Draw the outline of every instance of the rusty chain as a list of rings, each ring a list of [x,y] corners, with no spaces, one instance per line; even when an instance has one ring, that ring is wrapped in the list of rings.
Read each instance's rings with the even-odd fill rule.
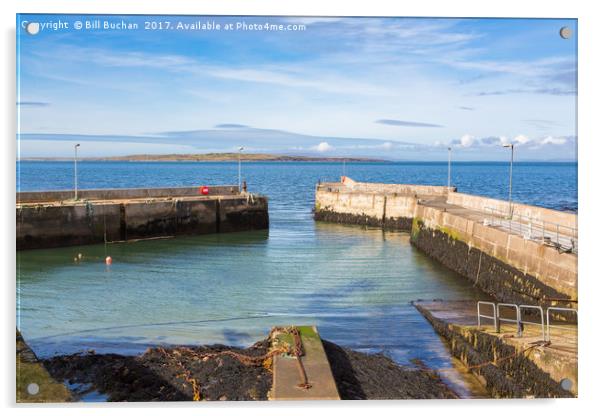
[[[228,350],[208,353],[199,353],[187,347],[182,347],[171,353],[161,347],[157,347],[157,351],[175,362],[182,372],[181,374],[187,383],[189,383],[193,392],[193,401],[201,401],[200,384],[182,362],[176,356],[176,352],[180,354],[183,352],[195,358],[204,360],[214,358],[221,356],[229,356],[236,359],[244,365],[248,366],[255,365],[259,365],[279,354],[289,354],[295,358],[301,381],[298,385],[299,388],[308,389],[312,387],[309,383],[305,369],[301,360],[304,352],[299,331],[296,327],[274,327],[270,332],[267,338],[271,339],[275,333],[279,332],[289,334],[293,337],[294,347],[288,345],[273,349],[265,354],[258,356],[252,356],[243,354]]]

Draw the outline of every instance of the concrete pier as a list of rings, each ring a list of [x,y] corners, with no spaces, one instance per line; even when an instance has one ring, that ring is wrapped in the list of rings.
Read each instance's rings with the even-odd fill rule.
[[[317,185],[315,201],[315,220],[368,225],[411,232],[411,241],[414,246],[458,273],[473,281],[475,285],[499,301],[524,304],[555,305],[574,307],[577,300],[577,215],[521,204],[509,204],[505,201],[458,193],[455,188],[429,186],[359,183],[343,176],[341,183],[325,183]]]
[[[413,304],[449,344],[452,354],[463,362],[478,378],[492,397],[498,398],[547,397],[576,397],[578,392],[577,375],[577,325],[565,324],[555,326],[550,332],[549,340],[545,339],[540,325],[534,324],[524,325],[521,336],[517,335],[516,324],[503,322],[498,333],[491,321],[483,323],[480,329],[477,325],[477,309],[475,301],[437,301],[427,302],[421,301]],[[508,315],[501,315],[507,319],[512,317],[511,310],[507,310]],[[531,317],[527,322],[536,322]]]
[[[324,350],[320,336],[315,326],[296,326],[299,333],[303,355],[298,358],[302,364],[297,363],[296,357],[279,354],[273,357],[273,385],[270,394],[270,400],[340,400],[340,398],[328,359]],[[273,348],[277,348],[283,344],[294,346],[294,340],[290,335],[276,332],[272,340]],[[306,380],[301,379],[299,369],[300,365],[305,376]],[[299,384],[304,381],[308,382],[305,387]]]
[[[125,241],[148,238],[266,229],[269,224],[267,197],[246,193],[239,193],[236,186],[206,187],[84,190],[78,192],[78,199],[74,200],[74,193],[70,191],[28,192],[17,193],[16,216],[17,229],[16,244],[18,250]]]

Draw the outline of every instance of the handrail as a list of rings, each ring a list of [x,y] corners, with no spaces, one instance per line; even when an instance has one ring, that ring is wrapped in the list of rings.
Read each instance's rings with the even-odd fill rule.
[[[503,322],[511,322],[517,324],[517,333],[519,337],[522,335],[520,309],[517,304],[503,303],[498,303],[496,307],[497,320]],[[516,319],[505,318],[501,318],[500,311],[500,306],[505,307],[514,308],[516,312]]]
[[[539,311],[540,313],[541,323],[526,321],[522,319],[522,311],[521,313],[520,318],[521,320],[521,324],[526,324],[539,325],[541,326],[542,336],[542,340],[546,341],[545,329],[544,316],[544,312],[542,307],[540,306],[528,305],[519,305],[519,312],[523,309],[534,309]]]
[[[577,228],[564,225],[562,225],[559,223],[536,219],[532,217],[520,214],[513,212],[511,216],[505,211],[501,210],[491,207],[484,207],[484,212],[490,212],[498,215],[504,219],[515,218],[519,220],[523,220],[528,223],[539,223],[541,227],[549,231],[562,230],[568,231],[568,233],[562,233],[575,238],[578,234]],[[549,225],[551,227],[545,227],[545,225]]]
[[[549,307],[546,312],[547,328],[547,341],[551,341],[550,328],[551,327],[555,327],[559,328],[562,326],[558,325],[551,325],[550,322],[550,310],[556,311],[560,311],[573,312],[578,316],[578,310],[570,308],[556,307]]]
[[[552,325],[550,322],[550,312],[553,311],[574,313],[578,315],[578,309],[551,306],[547,308],[544,320],[544,307],[537,305],[520,305],[509,303],[498,303],[486,301],[477,301],[477,328],[481,330],[481,318],[490,319],[494,321],[494,325],[495,331],[499,333],[501,328],[501,322],[505,322],[516,323],[517,327],[517,333],[519,337],[523,337],[523,328],[524,324],[537,325],[541,327],[543,341],[551,341],[550,327],[562,328],[558,325]],[[523,320],[522,309],[533,309],[539,311],[540,317],[540,322],[529,321]],[[506,318],[502,318],[500,312],[500,307],[513,308],[515,312],[516,319]],[[481,312],[481,306],[492,306],[493,311],[493,315],[487,315]]]
[[[477,313],[478,327],[480,330],[481,324],[481,317],[485,318],[490,319],[494,321],[494,327],[497,333],[498,331],[498,323],[496,311],[496,307],[494,302],[481,301],[477,301]],[[481,305],[490,305],[492,308],[493,312],[493,316],[485,315],[486,314],[481,314],[480,309]]]
[[[531,217],[512,212],[511,215],[507,212],[491,207],[484,207],[484,212],[491,215],[485,221],[485,225],[499,226],[507,228],[511,232],[516,232],[530,239],[539,239],[543,242],[547,241],[554,242],[559,247],[577,253],[578,249],[578,232],[577,228],[571,227],[548,221],[538,220]]]

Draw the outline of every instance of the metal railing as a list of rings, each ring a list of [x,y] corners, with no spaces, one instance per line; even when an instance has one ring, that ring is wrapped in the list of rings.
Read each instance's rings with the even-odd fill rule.
[[[520,308],[516,304],[502,303],[498,303],[496,306],[497,320],[499,322],[505,322],[516,323],[517,327],[517,333],[520,338],[522,335],[522,329],[520,312]],[[514,308],[516,312],[516,319],[506,318],[502,318],[500,315],[500,307]],[[500,327],[498,323],[498,332]]]
[[[492,207],[485,207],[484,212],[488,215],[483,224],[502,228],[512,233],[517,233],[528,239],[538,241],[544,244],[548,244],[567,251],[577,253],[578,249],[578,232],[576,228],[570,227],[547,221],[539,220],[523,215],[500,210]]]
[[[542,326],[541,327],[542,334],[542,338],[545,342],[546,338],[545,330],[544,313],[542,306],[527,305],[519,305],[519,318],[521,326],[525,324],[538,325]],[[530,309],[539,311],[540,315],[541,323],[536,322],[526,321],[522,318],[522,309]]]
[[[481,318],[484,318],[489,319],[493,321],[496,332],[498,331],[498,323],[496,311],[496,307],[494,302],[478,301],[477,304],[477,315],[478,327],[480,330],[481,326]],[[493,316],[482,314],[481,313],[481,305],[488,305],[492,307],[492,310]]]
[[[578,310],[570,308],[556,307],[547,307],[544,320],[544,311],[543,307],[536,305],[520,305],[508,303],[497,303],[485,301],[477,301],[477,328],[480,329],[482,325],[481,318],[485,318],[493,321],[494,330],[499,333],[501,330],[501,322],[506,322],[516,324],[518,337],[522,337],[524,324],[540,326],[543,341],[551,341],[550,327],[563,328],[567,328],[564,326],[551,324],[550,311],[562,312],[566,312],[578,314]],[[540,318],[539,322],[525,320],[522,313],[522,309],[529,309],[538,311]],[[514,319],[506,317],[501,317],[500,308],[512,308],[515,312]],[[492,308],[493,315],[482,314],[481,307],[486,305]]]
[[[547,328],[546,326],[547,332],[547,341],[551,341],[550,328],[550,327],[563,328],[565,327],[558,325],[551,325],[550,322],[550,311],[565,312],[567,312],[574,313],[577,318],[578,316],[578,310],[570,308],[556,307],[549,307],[546,312]]]

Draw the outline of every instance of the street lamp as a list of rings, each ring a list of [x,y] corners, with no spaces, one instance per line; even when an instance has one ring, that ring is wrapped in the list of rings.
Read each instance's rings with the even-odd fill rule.
[[[78,198],[78,186],[77,167],[77,151],[79,146],[80,148],[80,144],[79,143],[74,146],[74,199],[77,200]]]
[[[503,147],[512,149],[511,150],[510,169],[509,176],[509,199],[508,197],[509,205],[509,217],[511,220],[512,216],[512,176],[513,168],[514,148],[514,144],[507,144],[503,145]]]
[[[448,191],[451,186],[451,154],[452,148],[450,147],[448,147],[448,179],[447,183]]]
[[[238,182],[239,192],[241,192],[241,187],[242,183],[241,178],[241,154],[244,149],[245,148],[241,146],[238,150]]]

